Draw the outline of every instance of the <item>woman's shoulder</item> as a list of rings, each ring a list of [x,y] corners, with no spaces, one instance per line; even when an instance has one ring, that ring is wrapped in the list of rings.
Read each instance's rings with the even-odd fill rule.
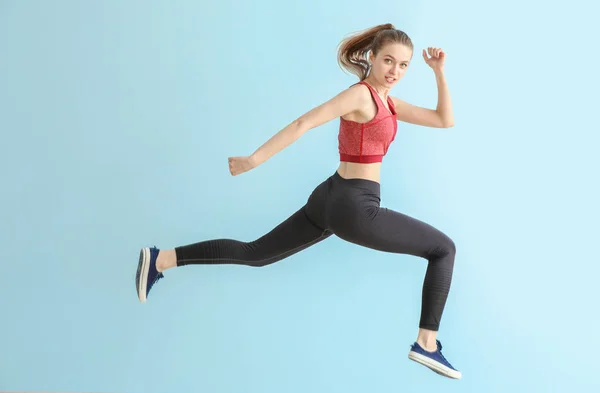
[[[368,105],[371,101],[371,94],[370,89],[366,83],[358,82],[345,89],[360,105],[360,106],[364,105]]]

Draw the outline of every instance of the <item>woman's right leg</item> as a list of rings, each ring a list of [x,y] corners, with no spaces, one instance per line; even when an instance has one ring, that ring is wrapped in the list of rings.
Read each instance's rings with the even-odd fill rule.
[[[305,206],[297,211],[269,232],[256,240],[248,242],[232,239],[220,239],[208,240],[174,248],[177,267],[194,264],[235,264],[260,267],[274,263],[305,249],[329,237],[332,233],[317,226],[308,218],[305,212]]]
[[[331,236],[332,232],[326,229],[324,225],[323,213],[327,195],[328,179],[313,191],[306,204],[266,234],[255,240],[249,242],[233,239],[212,239],[177,247],[171,250],[159,250],[155,248],[145,248],[141,250],[136,277],[136,286],[140,301],[145,302],[148,294],[154,283],[163,277],[162,272],[170,267],[190,265],[217,264],[234,264],[258,267],[265,266],[279,261],[303,250]]]

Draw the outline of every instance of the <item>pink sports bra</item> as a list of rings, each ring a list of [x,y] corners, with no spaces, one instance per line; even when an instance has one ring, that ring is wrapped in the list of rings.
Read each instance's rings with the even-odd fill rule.
[[[339,146],[340,161],[348,162],[367,163],[382,162],[383,156],[385,156],[391,143],[395,138],[398,126],[397,123],[395,107],[391,97],[387,99],[390,109],[389,111],[381,99],[372,86],[362,80],[357,84],[362,84],[368,87],[377,106],[377,113],[373,119],[365,123],[360,123],[340,118],[340,126],[338,138]]]

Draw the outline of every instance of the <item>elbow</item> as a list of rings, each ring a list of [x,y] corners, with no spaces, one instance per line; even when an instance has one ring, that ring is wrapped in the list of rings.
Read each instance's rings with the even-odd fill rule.
[[[441,119],[441,128],[452,128],[454,125],[454,119],[452,116],[451,118],[443,119]]]
[[[454,126],[454,122],[452,121],[442,121],[438,123],[433,127],[438,128],[451,128]]]
[[[448,115],[443,115],[442,113],[438,113],[437,116],[437,127],[440,128],[452,128],[454,125],[454,118],[450,113],[449,117]]]
[[[298,135],[298,137],[302,135],[313,127],[311,126],[307,120],[301,117],[297,119],[292,123],[292,127],[294,131],[294,133]]]

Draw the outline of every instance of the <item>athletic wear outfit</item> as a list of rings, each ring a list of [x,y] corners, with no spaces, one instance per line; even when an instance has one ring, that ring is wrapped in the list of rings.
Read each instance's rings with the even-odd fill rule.
[[[231,239],[208,240],[175,248],[178,266],[197,264],[235,264],[260,267],[277,262],[326,239],[334,234],[340,238],[359,245],[380,251],[418,256],[428,261],[422,292],[422,305],[419,328],[438,330],[451,283],[456,249],[452,240],[434,227],[396,211],[380,206],[380,183],[371,180],[342,178],[336,171],[314,189],[303,206],[269,232],[256,240],[248,242]],[[341,161],[364,163],[381,162],[396,135],[397,123],[393,101],[388,97],[389,111],[374,89],[364,81],[359,83],[368,87],[377,106],[377,115],[367,123],[358,123],[340,118],[339,153]],[[157,271],[155,265],[158,252],[157,248],[146,248],[141,251],[136,282],[139,299],[144,302],[151,287],[163,275]],[[416,343],[411,346],[409,358],[424,364],[438,372],[456,378],[461,377],[440,354],[441,344],[438,341],[438,351],[430,353],[425,351]]]

